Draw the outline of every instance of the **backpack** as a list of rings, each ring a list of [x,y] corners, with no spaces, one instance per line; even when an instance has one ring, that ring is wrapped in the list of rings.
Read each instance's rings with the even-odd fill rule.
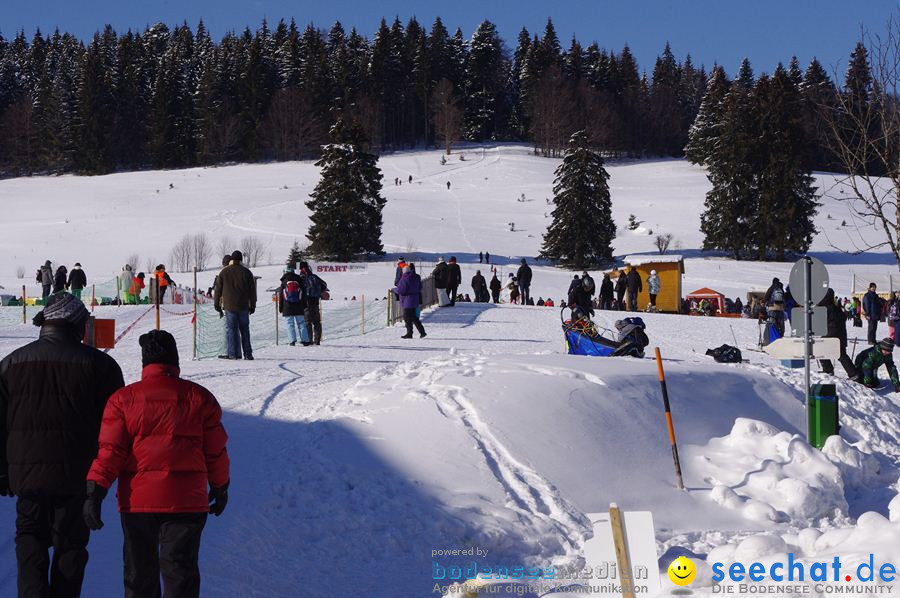
[[[712,356],[717,363],[742,363],[742,355],[740,350],[736,347],[724,344],[718,348],[706,350],[706,355]]]
[[[771,298],[772,303],[784,303],[784,293],[783,289],[776,287],[773,291]]]
[[[895,301],[891,303],[888,313],[888,321],[895,321],[900,320],[900,302]]]
[[[301,291],[299,282],[292,280],[286,282],[283,292],[283,298],[286,303],[296,304],[300,304],[300,295]]]
[[[318,299],[322,298],[324,292],[328,290],[327,284],[320,278],[316,275],[311,273],[307,276],[307,280],[305,285],[307,296],[313,299]]]
[[[38,269],[36,272],[36,282],[38,283],[42,283],[42,274],[41,269]]]
[[[582,284],[589,295],[595,293],[595,286],[593,278],[589,276],[582,277]]]

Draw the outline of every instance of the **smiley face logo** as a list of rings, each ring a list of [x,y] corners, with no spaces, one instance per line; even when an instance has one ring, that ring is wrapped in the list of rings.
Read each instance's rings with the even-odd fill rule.
[[[674,560],[670,565],[668,569],[668,576],[672,583],[679,586],[684,586],[688,585],[695,579],[696,573],[696,568],[692,561],[685,557],[681,556]]]

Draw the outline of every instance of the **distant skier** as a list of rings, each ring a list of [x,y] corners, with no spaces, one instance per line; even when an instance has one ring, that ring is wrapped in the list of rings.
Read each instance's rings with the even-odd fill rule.
[[[638,311],[638,295],[643,290],[643,286],[641,278],[636,268],[630,267],[627,275],[628,305],[629,311]]]
[[[53,294],[62,292],[66,290],[67,282],[67,269],[64,265],[60,265],[57,269],[54,279],[53,288]]]
[[[406,334],[400,337],[404,339],[411,339],[413,335],[413,329],[414,325],[419,334],[420,338],[427,336],[425,329],[417,314],[417,310],[420,304],[420,299],[422,288],[420,276],[415,271],[414,264],[410,264],[405,267],[398,285],[394,288],[394,292],[400,296],[400,300],[404,321],[406,328]]]
[[[478,269],[471,280],[471,286],[474,292],[475,302],[488,302],[489,298],[487,282]]]
[[[604,273],[600,288],[600,292],[599,296],[600,302],[600,309],[605,310],[611,310],[612,305],[614,290],[613,284],[608,273]]]
[[[530,298],[530,287],[532,280],[532,271],[525,258],[521,258],[521,264],[517,271],[516,276],[519,286],[519,290],[523,305],[527,305]]]
[[[87,282],[85,274],[80,263],[76,262],[70,272],[66,286],[76,298],[81,299],[82,291],[86,286]]]
[[[661,282],[656,270],[651,270],[647,280],[648,290],[650,303],[649,307],[649,311],[656,311],[656,300],[661,288]]]
[[[494,304],[498,304],[500,301],[500,295],[502,288],[502,284],[498,277],[496,272],[494,272],[491,280],[489,286],[491,293],[492,299]]]
[[[450,190],[451,186],[451,182],[449,181],[447,181],[446,184],[448,190]]]
[[[618,274],[615,285],[615,289],[617,305],[618,310],[623,311],[626,309],[624,300],[627,290],[627,286],[626,275],[624,271],[617,271]]]
[[[893,339],[885,338],[875,345],[863,351],[856,357],[855,366],[858,371],[858,377],[856,381],[860,381],[869,388],[877,388],[881,385],[876,373],[883,364],[888,371],[894,392],[900,392],[900,379],[892,357],[894,344]]]
[[[413,176],[410,174],[408,178],[408,183],[412,184],[411,183],[413,179]]]
[[[449,261],[448,270],[447,292],[450,298],[450,305],[454,306],[456,302],[457,293],[462,280],[460,267],[455,256],[451,256]]]
[[[50,295],[52,290],[54,279],[51,262],[48,259],[37,271],[36,281],[42,285],[42,298],[45,299]]]

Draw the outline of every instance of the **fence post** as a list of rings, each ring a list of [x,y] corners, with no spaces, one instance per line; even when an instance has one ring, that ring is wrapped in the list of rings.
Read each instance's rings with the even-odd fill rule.
[[[23,324],[27,324],[27,300],[26,287],[24,284],[22,287],[22,310]]]
[[[363,336],[365,333],[365,296],[364,294],[360,297],[362,298],[361,307],[361,332]]]
[[[193,269],[193,314],[192,319],[193,347],[192,345],[193,360],[197,360],[197,307],[198,293],[197,270],[196,265]]]
[[[95,284],[92,284],[91,297],[91,310],[93,313],[95,306]]]
[[[121,302],[121,297],[120,290],[121,292],[120,282],[120,278],[117,274],[116,279],[116,286],[117,290],[116,295],[116,302],[117,306],[121,306],[122,300]]]
[[[275,343],[277,347],[279,344],[279,320],[278,299],[276,295],[273,302],[274,307],[275,323]]]
[[[386,313],[387,311],[387,327],[390,327],[392,324],[392,306],[393,302],[392,299],[392,292],[389,290],[386,298],[388,303]]]

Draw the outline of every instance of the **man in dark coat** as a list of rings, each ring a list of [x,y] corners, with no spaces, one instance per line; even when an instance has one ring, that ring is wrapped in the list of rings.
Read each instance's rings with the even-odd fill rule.
[[[89,313],[82,302],[67,292],[49,297],[46,307],[33,320],[41,329],[39,339],[9,354],[0,364],[0,496],[16,496],[16,556],[18,563],[18,593],[19,597],[79,596],[88,557],[89,531],[82,517],[86,475],[98,449],[98,435],[103,411],[109,397],[124,385],[122,373],[115,360],[98,350],[82,344]],[[52,561],[47,552],[53,547]]]
[[[579,280],[579,284],[575,284],[570,287],[568,298],[568,304],[572,312],[572,320],[581,318],[590,319],[590,316],[594,315],[590,291],[590,282],[582,278]]]
[[[600,309],[607,310],[611,310],[614,291],[613,284],[610,278],[609,274],[604,274],[600,289]]]
[[[636,268],[631,267],[627,275],[628,307],[630,311],[638,311],[638,295],[643,289],[641,277]]]
[[[532,271],[525,258],[521,258],[521,264],[517,271],[516,278],[518,281],[519,291],[523,305],[527,305],[530,298],[530,287],[532,280]]]
[[[617,301],[617,306],[620,311],[624,311],[626,308],[624,300],[627,290],[627,283],[626,279],[627,277],[624,271],[619,271],[615,286],[615,290]]]
[[[857,376],[857,371],[851,359],[847,354],[847,343],[846,318],[842,309],[836,304],[834,290],[829,288],[819,305],[826,308],[827,324],[826,338],[838,338],[840,345],[840,355],[839,360],[851,380]],[[824,373],[834,375],[834,364],[829,360],[821,360],[820,364]]]
[[[448,286],[449,274],[449,269],[443,257],[441,256],[432,273],[432,277],[439,296],[442,289],[445,293]],[[439,299],[439,304],[443,305],[443,303]]]
[[[42,298],[46,299],[51,293],[53,285],[54,279],[51,262],[47,260],[44,265],[39,268],[38,273],[37,280],[42,286]]]
[[[53,287],[53,293],[58,293],[62,292],[66,289],[68,273],[66,268],[64,265],[60,265],[57,269],[54,280]]]
[[[310,341],[315,345],[320,345],[322,333],[320,302],[323,296],[328,290],[327,284],[319,276],[312,272],[308,263],[304,261],[300,263],[303,293],[303,300],[306,304],[304,315]]]
[[[448,270],[448,275],[447,290],[450,300],[450,305],[454,306],[459,287],[461,284],[461,270],[458,264],[455,256],[451,256],[449,261]]]
[[[495,271],[489,285],[490,289],[493,303],[497,304],[499,303],[500,293],[502,289],[502,284],[497,276]]]
[[[249,318],[255,311],[257,299],[256,288],[256,281],[251,271],[242,265],[243,255],[241,251],[235,250],[229,265],[222,269],[217,278],[214,290],[214,303],[216,311],[225,315],[227,354],[219,357],[223,359],[241,359],[243,353],[243,359],[253,360],[252,348],[249,325]]]
[[[67,283],[67,287],[76,298],[81,298],[82,291],[86,286],[86,276],[82,268],[81,264],[76,262],[69,274]],[[130,287],[131,282],[130,279],[127,283]],[[127,282],[123,281],[123,287],[126,283]]]
[[[873,281],[868,288],[868,292],[864,295],[862,303],[863,314],[866,318],[868,322],[868,343],[873,346],[877,341],[877,330],[878,324],[882,316],[883,305],[883,301],[878,295],[876,291],[877,287]]]
[[[488,302],[489,298],[488,290],[486,281],[479,270],[478,270],[471,280],[471,284],[475,297],[475,302]]]

